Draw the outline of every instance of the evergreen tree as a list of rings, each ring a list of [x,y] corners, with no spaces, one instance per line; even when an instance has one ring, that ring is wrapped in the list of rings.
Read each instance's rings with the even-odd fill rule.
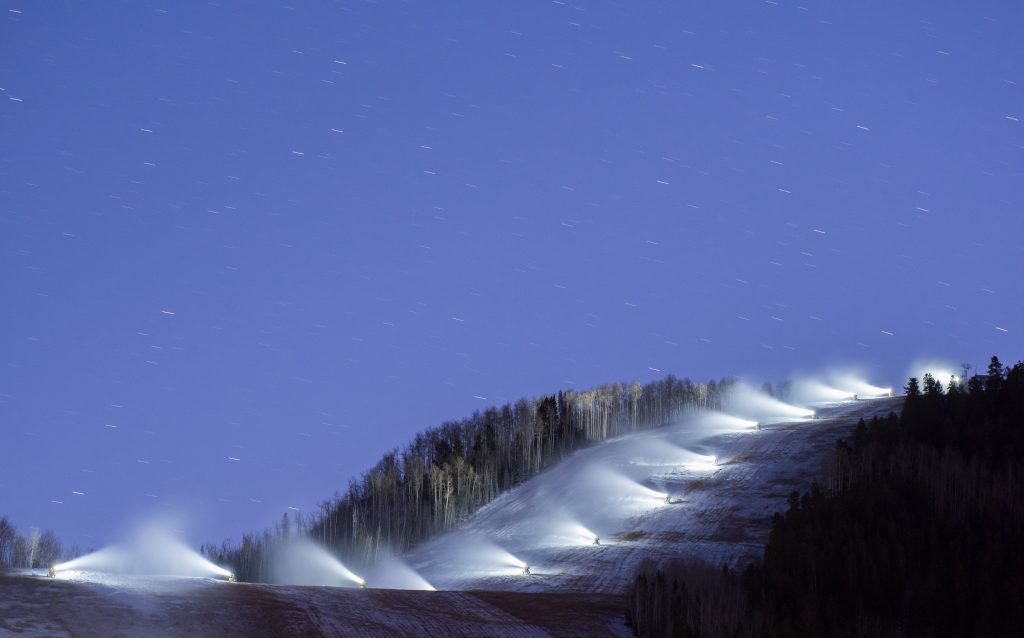
[[[923,377],[923,392],[926,397],[933,397],[942,394],[942,388],[941,383],[936,380],[931,373],[926,373]]]
[[[912,397],[916,397],[920,396],[920,391],[918,379],[915,377],[910,377],[904,389],[904,393],[908,398]]]
[[[997,356],[993,356],[988,367],[988,376],[986,384],[986,390],[993,392],[998,392],[1002,385],[1003,378],[1005,373],[1004,368]]]

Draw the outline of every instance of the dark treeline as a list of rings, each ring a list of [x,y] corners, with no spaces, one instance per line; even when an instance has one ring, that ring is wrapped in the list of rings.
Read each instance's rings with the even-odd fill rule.
[[[740,574],[725,567],[717,568],[700,560],[683,558],[661,564],[651,561],[644,561],[639,568],[627,597],[627,619],[637,635],[645,637],[728,637],[753,635],[748,617],[750,613]]]
[[[31,528],[24,534],[20,534],[7,517],[0,517],[0,569],[9,568],[32,568],[49,567],[64,559],[79,555],[78,550],[73,548],[66,556],[58,537],[50,530],[41,531],[36,528]]]
[[[387,454],[372,468],[350,484],[346,492],[320,504],[319,512],[291,521],[286,515],[277,529],[243,536],[240,544],[205,545],[201,550],[213,561],[233,569],[239,580],[264,581],[269,577],[268,567],[275,545],[297,528],[329,549],[349,565],[358,569],[389,555],[405,551],[436,534],[450,529],[506,490],[535,475],[586,445],[630,432],[663,426],[693,410],[719,407],[728,380],[696,384],[670,376],[657,382],[607,385],[584,392],[569,391],[488,409],[458,421],[448,422],[420,434],[404,448]]]
[[[786,514],[774,514],[770,537],[762,561],[741,572],[687,563],[643,566],[630,591],[628,615],[639,636],[920,636],[1021,635],[1024,625],[1024,499],[1024,363],[1006,370],[994,356],[987,375],[973,377],[966,384],[954,379],[945,390],[936,378],[909,379],[902,414],[859,424],[851,437],[840,442],[826,463],[823,485],[802,496],[792,494]]]

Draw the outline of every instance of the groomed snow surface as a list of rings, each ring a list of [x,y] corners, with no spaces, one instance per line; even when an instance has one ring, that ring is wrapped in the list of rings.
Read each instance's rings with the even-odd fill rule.
[[[629,636],[622,596],[641,560],[697,555],[715,563],[744,564],[761,556],[773,512],[783,509],[789,492],[806,490],[820,474],[822,460],[837,438],[847,435],[859,419],[900,410],[901,397],[817,405],[818,418],[767,418],[733,409],[742,416],[704,415],[667,428],[625,436],[585,449],[492,502],[458,528],[403,556],[402,560],[439,591],[413,591],[370,589],[242,584],[207,578],[177,578],[69,572],[51,580],[41,571],[0,574],[0,637],[71,636],[499,636]]]
[[[903,405],[899,397],[815,405],[819,419],[804,418],[777,423],[762,415],[760,429],[735,417],[713,414],[686,420],[681,425],[625,436],[583,450],[537,477],[504,494],[471,517],[460,529],[433,540],[405,557],[405,561],[437,589],[475,589],[544,592],[624,593],[641,560],[694,555],[717,564],[743,565],[761,556],[769,532],[771,514],[786,507],[786,497],[794,490],[805,491],[820,474],[825,453],[863,417],[883,416]]]

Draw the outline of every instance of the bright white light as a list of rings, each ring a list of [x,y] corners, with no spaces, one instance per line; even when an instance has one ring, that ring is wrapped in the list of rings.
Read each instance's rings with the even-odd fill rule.
[[[365,586],[366,581],[351,571],[328,551],[308,538],[299,537],[290,539],[278,548],[274,555],[274,560],[271,566],[271,580],[277,584],[325,586]]]
[[[480,577],[509,576],[520,574],[527,563],[492,541],[477,534],[460,534],[456,533],[441,538],[436,550],[444,557],[446,562],[454,566],[463,577],[472,576]]]
[[[126,543],[108,547],[54,566],[54,572],[84,571],[117,574],[189,577],[218,577],[227,579],[233,576],[231,572],[206,560],[197,552],[155,524],[139,529],[135,537]]]
[[[600,538],[598,534],[577,522],[568,522],[561,526],[559,536],[565,538],[571,545],[593,545],[596,538]]]
[[[631,496],[638,498],[644,501],[663,501],[669,495],[663,492],[659,492],[634,481],[629,481],[632,485],[633,493]]]
[[[806,418],[810,415],[809,409],[786,403],[751,388],[743,384],[738,384],[731,389],[723,402],[725,407],[731,414],[735,414],[762,422],[784,421],[789,419]]]
[[[613,471],[603,468],[593,467],[580,474],[581,479],[584,484],[590,483],[584,477],[594,476],[601,486],[604,501],[614,501],[613,508],[628,510],[633,509],[637,510],[644,509],[664,500],[666,494],[650,488],[633,479]],[[688,462],[698,455],[689,452]]]
[[[649,437],[642,437],[629,443],[630,454],[629,463],[636,466],[675,466],[682,465],[691,460],[693,453],[663,439],[657,439]]]
[[[716,471],[719,461],[717,455],[696,455],[699,457],[686,465],[687,469],[694,471]]]
[[[908,376],[918,378],[919,386],[923,385],[923,380],[926,373],[931,375],[937,382],[941,383],[944,390],[948,389],[951,379],[955,379],[956,384],[961,382],[960,376],[955,372],[956,366],[945,362],[926,362],[914,364]]]
[[[504,554],[501,558],[500,562],[503,572],[510,570],[514,573],[528,573],[529,568],[527,563],[507,551],[503,550]]]
[[[708,434],[712,434],[739,432],[748,431],[752,429],[757,429],[759,424],[757,420],[743,418],[736,416],[719,412],[711,411],[697,415],[691,422],[692,427]]]
[[[836,387],[811,379],[801,379],[794,382],[792,391],[792,395],[795,400],[806,404],[831,403],[851,400],[855,391],[844,386]]]
[[[862,399],[883,397],[889,395],[889,388],[882,387],[871,384],[861,378],[851,375],[836,375],[835,382],[839,386]]]
[[[434,591],[435,589],[430,583],[398,557],[391,557],[382,560],[373,566],[371,573],[367,575],[368,582],[373,582],[376,588],[410,590],[421,590]]]

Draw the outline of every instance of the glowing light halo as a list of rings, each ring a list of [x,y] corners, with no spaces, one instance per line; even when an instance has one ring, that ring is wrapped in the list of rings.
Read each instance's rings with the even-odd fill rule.
[[[89,572],[143,576],[189,577],[219,577],[231,580],[235,576],[228,570],[211,562],[180,540],[161,530],[151,527],[141,530],[130,543],[110,546],[53,566],[54,576],[70,572]]]
[[[756,390],[744,384],[740,383],[733,387],[723,402],[723,406],[728,413],[738,415],[742,418],[755,419],[760,422],[771,421],[778,419],[791,419],[808,418],[813,416],[813,411],[807,408],[785,402]]]

